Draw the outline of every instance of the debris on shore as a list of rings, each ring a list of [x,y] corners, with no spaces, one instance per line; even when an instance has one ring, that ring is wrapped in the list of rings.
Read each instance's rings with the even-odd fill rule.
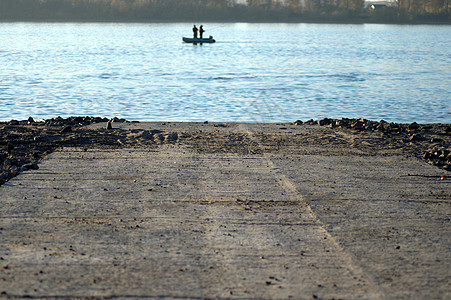
[[[41,120],[30,117],[25,121],[12,120],[8,122],[0,122],[0,185],[17,175],[24,170],[35,169],[39,169],[38,162],[48,154],[52,152],[59,147],[70,145],[72,140],[83,141],[84,137],[82,132],[77,133],[74,129],[97,123],[106,122],[111,119],[96,117],[73,117],[65,118],[59,117],[46,120]],[[117,122],[125,120],[116,118]]]
[[[229,127],[238,125],[206,122],[189,131],[181,125],[176,128],[169,122],[161,123],[159,129],[145,130],[125,130],[114,124],[125,123],[138,123],[116,118],[84,117],[54,118],[46,120],[30,119],[19,121],[0,122],[0,185],[25,170],[40,168],[38,162],[50,153],[61,147],[75,147],[84,149],[97,148],[146,147],[157,147],[163,144],[181,143],[194,150],[203,153],[223,153],[260,154],[266,152],[294,151],[298,154],[321,153],[321,149],[333,147],[340,149],[351,149],[367,155],[390,154],[414,156],[440,168],[451,171],[451,124],[402,124],[362,119],[330,119],[299,121],[274,126],[275,131],[264,133],[254,132],[251,137],[249,132],[225,130]],[[323,130],[305,130],[314,125]],[[87,126],[102,123],[102,126]]]
[[[365,119],[348,119],[350,118],[334,119],[325,118],[321,120],[310,120],[303,122],[299,120],[294,123],[297,125],[318,125],[340,130],[349,130],[357,132],[367,132],[369,131],[381,133],[386,141],[390,143],[392,147],[401,147],[414,149],[413,154],[424,159],[428,163],[451,172],[451,124],[420,124],[413,122],[409,124],[391,123],[382,120],[378,122]]]

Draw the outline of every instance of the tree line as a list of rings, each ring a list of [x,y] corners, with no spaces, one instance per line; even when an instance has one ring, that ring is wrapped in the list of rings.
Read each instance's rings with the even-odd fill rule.
[[[160,21],[242,21],[255,22],[259,21],[286,22],[408,22],[423,21],[433,21],[450,22],[448,0],[396,0],[395,5],[389,6],[365,7],[364,0],[248,0],[244,1],[232,0],[0,0],[0,21],[28,20],[39,21],[145,21],[149,22]]]

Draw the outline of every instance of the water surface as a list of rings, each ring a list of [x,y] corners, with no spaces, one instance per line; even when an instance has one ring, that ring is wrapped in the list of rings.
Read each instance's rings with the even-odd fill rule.
[[[218,42],[214,44],[194,45],[182,43],[181,36],[190,36],[192,23],[163,24],[19,23],[0,23],[0,120],[35,118],[48,118],[59,116],[87,115],[112,117],[116,116],[140,121],[215,121],[278,122],[324,118],[358,117],[399,122],[451,123],[451,26],[349,25],[295,24],[203,24],[207,35],[213,35]]]

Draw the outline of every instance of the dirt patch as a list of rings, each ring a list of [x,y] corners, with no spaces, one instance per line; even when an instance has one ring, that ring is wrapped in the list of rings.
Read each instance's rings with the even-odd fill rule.
[[[417,157],[446,170],[451,170],[451,124],[400,124],[372,121],[361,119],[324,120],[276,124],[255,124],[246,129],[236,124],[224,124],[220,123],[202,124],[190,128],[163,123],[151,129],[133,128],[124,129],[118,128],[117,124],[131,124],[136,123],[121,119],[112,119],[89,117],[71,117],[66,119],[58,118],[41,121],[29,120],[4,122],[0,122],[0,185],[24,170],[38,168],[37,163],[48,154],[60,147],[97,148],[114,149],[124,147],[137,147],[154,148],[167,144],[182,144],[198,152],[205,153],[219,153],[260,154],[273,152],[304,155],[313,154],[356,153],[361,155],[400,154]]]

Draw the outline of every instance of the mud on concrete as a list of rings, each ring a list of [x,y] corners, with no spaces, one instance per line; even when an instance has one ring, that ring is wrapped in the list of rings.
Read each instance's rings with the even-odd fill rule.
[[[37,162],[56,149],[63,147],[102,148],[141,147],[154,148],[164,144],[184,144],[196,151],[204,153],[242,153],[257,154],[275,152],[281,152],[303,154],[318,154],[328,152],[335,148],[358,152],[365,155],[384,154],[398,154],[416,157],[445,170],[451,170],[451,126],[447,124],[399,124],[358,119],[344,119],[340,120],[326,119],[314,121],[287,123],[259,125],[263,130],[254,132],[252,140],[246,132],[231,130],[227,127],[237,128],[239,124],[227,123],[179,123],[163,122],[155,123],[147,129],[132,127],[137,123],[118,118],[110,119],[95,117],[83,117],[57,118],[45,120],[34,120],[31,116],[28,120],[4,122],[0,122],[0,185],[24,170],[37,168]],[[321,129],[298,131],[299,127],[313,126]]]

